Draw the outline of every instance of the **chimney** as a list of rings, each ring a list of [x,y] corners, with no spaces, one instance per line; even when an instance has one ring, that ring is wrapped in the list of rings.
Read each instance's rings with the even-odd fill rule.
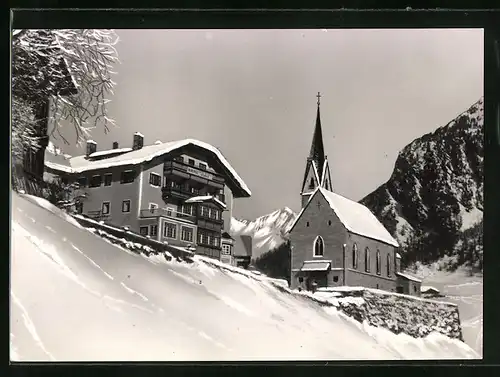
[[[112,149],[118,149],[119,147],[119,146],[118,142],[114,141],[116,142],[113,142],[113,146]]]
[[[133,136],[133,150],[137,150],[142,148],[144,144],[144,135],[138,132],[136,132]]]
[[[87,157],[91,154],[95,152],[96,152],[97,148],[97,144],[95,141],[91,140],[87,140],[86,147],[86,155]]]

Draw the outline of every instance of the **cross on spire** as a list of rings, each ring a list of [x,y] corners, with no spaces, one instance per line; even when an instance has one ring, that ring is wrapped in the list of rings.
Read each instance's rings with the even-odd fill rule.
[[[316,94],[317,100],[317,105],[319,106],[320,105],[320,101],[321,95],[319,91],[317,95]]]

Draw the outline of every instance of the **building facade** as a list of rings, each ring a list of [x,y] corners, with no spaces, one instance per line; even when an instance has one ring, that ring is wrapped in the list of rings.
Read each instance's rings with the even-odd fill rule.
[[[300,192],[302,209],[289,230],[291,249],[291,288],[309,290],[319,287],[357,286],[418,295],[413,289],[407,288],[407,279],[400,275],[400,257],[397,252],[399,245],[367,207],[334,193],[328,161],[324,153],[320,114],[320,105],[318,100],[315,130]]]
[[[144,146],[144,136],[137,132],[133,137],[132,148],[118,148],[117,142],[113,143],[113,148],[105,151],[97,151],[97,144],[89,139],[85,155],[71,158],[65,162],[48,157],[45,164],[47,172],[60,176],[65,183],[77,182],[79,187],[77,194],[85,192],[88,196],[76,210],[81,214],[116,226],[127,227],[132,231],[180,247],[189,248],[200,254],[220,260],[223,244],[222,233],[228,231],[232,214],[233,198],[250,197],[251,193],[246,185],[217,149],[206,143],[191,139],[165,143],[157,142],[152,145]]]

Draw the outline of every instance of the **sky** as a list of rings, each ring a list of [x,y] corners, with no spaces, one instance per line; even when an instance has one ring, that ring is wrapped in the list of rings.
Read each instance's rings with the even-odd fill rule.
[[[122,147],[131,146],[133,133],[139,131],[145,135],[145,144],[189,138],[199,139],[218,147],[252,191],[252,197],[234,200],[233,217],[252,219],[286,206],[298,212],[300,208],[300,190],[315,123],[317,92],[321,92],[321,113],[325,151],[329,160],[334,191],[357,202],[389,179],[399,151],[413,140],[449,122],[483,96],[483,29],[401,29],[217,30],[206,30],[116,30],[120,40],[117,46],[120,61],[113,79],[117,84],[109,106],[109,114],[118,124],[107,134],[99,127],[92,132],[98,150],[110,149],[114,140]],[[64,152],[75,155],[84,153],[83,148],[53,140]],[[71,125],[63,133],[73,141]]]

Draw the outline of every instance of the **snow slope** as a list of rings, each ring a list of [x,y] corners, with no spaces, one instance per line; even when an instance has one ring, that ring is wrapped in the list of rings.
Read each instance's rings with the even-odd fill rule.
[[[395,335],[386,330],[360,324],[330,308],[322,307],[308,298],[276,289],[272,282],[248,273],[216,268],[198,258],[191,264],[168,262],[157,256],[150,258],[128,252],[103,240],[89,231],[77,227],[39,205],[16,194],[12,195],[10,353],[13,360],[102,361],[174,360],[288,360],[474,358],[479,356],[464,343],[434,333],[423,339],[415,339],[405,335]]]
[[[437,270],[434,265],[428,266],[423,266],[419,265],[417,270],[412,272],[423,279],[423,285],[433,286],[439,290],[445,296],[439,300],[450,302],[458,305],[462,327],[464,341],[479,354],[482,355],[483,347],[483,277],[479,275],[470,276],[465,268],[461,268],[454,272],[442,271]]]

